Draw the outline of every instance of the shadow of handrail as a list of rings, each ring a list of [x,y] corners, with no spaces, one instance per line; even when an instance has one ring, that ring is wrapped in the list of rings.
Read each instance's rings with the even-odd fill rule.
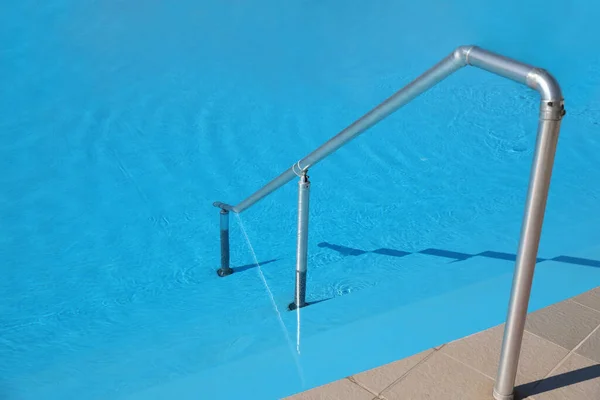
[[[410,252],[394,249],[382,248],[370,251],[324,242],[320,242],[317,247],[332,249],[343,256],[358,256],[371,253],[395,257],[404,257],[413,254],[422,254],[452,259],[454,262],[463,261],[475,257],[482,257],[510,261],[516,261],[516,254],[508,253],[493,251],[485,251],[480,253],[472,254],[447,250],[444,249],[430,248],[415,252]],[[561,255],[553,258],[537,258],[537,262],[552,261],[600,268],[600,261],[591,259]]]
[[[590,380],[600,378],[600,364],[596,364],[591,366],[586,367],[556,375],[536,381],[521,385],[515,388],[519,398],[524,398],[528,396],[534,396],[546,392],[576,384]]]
[[[259,264],[254,263],[236,267],[232,267],[234,273],[237,273],[245,271],[254,268],[268,264],[278,261],[278,259],[270,259],[272,260],[268,260],[257,263]]]

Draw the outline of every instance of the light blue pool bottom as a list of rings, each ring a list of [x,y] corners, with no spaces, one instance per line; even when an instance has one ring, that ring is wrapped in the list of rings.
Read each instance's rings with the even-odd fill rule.
[[[101,398],[104,391],[103,380],[115,387],[115,381],[125,371],[138,379],[154,376],[153,371],[160,371],[160,384],[154,385],[147,381],[147,389],[130,387],[124,379],[121,393],[113,391],[110,397],[131,400],[176,398],[189,400],[204,396],[225,399],[243,399],[251,387],[254,398],[275,399],[314,387],[368,369],[406,357],[436,345],[451,341],[504,322],[511,285],[513,262],[501,260],[475,258],[461,262],[461,273],[466,277],[480,274],[471,284],[437,293],[424,294],[423,288],[415,288],[415,280],[391,279],[387,282],[302,309],[300,315],[301,338],[299,355],[295,352],[297,313],[283,311],[284,322],[292,343],[288,343],[275,316],[249,327],[249,331],[259,331],[261,338],[267,345],[252,350],[252,345],[242,358],[197,371],[178,371],[175,364],[170,364],[174,354],[169,346],[159,346],[145,350],[155,365],[143,365],[142,353],[123,350],[119,360],[110,356],[112,363],[105,365],[95,365],[89,360],[73,367],[74,377],[58,382],[39,378],[40,385],[28,389],[26,398],[36,398],[52,388],[54,394],[67,396],[85,385],[91,398]],[[600,285],[600,268],[552,261],[538,263],[530,307],[530,312]],[[193,351],[193,336],[188,336],[189,343],[182,343],[182,350]],[[84,370],[94,368],[94,374],[83,374]],[[443,268],[449,264],[439,262],[436,268]],[[596,252],[583,252],[589,258]],[[228,333],[223,329],[224,342]],[[427,285],[426,280],[421,280],[420,285]],[[482,280],[481,273],[489,277]],[[169,372],[169,364],[175,369]]]
[[[258,398],[273,399],[285,396],[406,357],[431,347],[451,341],[504,322],[512,279],[511,267],[500,261],[465,261],[477,268],[483,267],[508,270],[491,279],[400,307],[392,307],[382,314],[379,310],[372,310],[376,316],[349,323],[315,335],[303,338],[300,360],[304,382],[303,386],[288,346],[282,346],[158,387],[127,397],[130,400],[159,400],[170,394],[180,399],[194,399],[198,396],[217,396],[224,399],[239,399],[247,395],[250,386]],[[533,311],[576,295],[600,285],[600,268],[573,265],[550,261],[539,264],[537,269],[529,311]],[[326,305],[315,305],[302,311],[302,317],[309,321],[325,320],[345,311],[363,307],[366,299],[376,297],[379,301],[369,303],[385,309],[406,287],[397,284],[366,290],[355,295],[336,299]],[[231,379],[230,385],[221,385],[224,375]],[[327,357],[322,354],[323,347],[327,347]],[[285,315],[291,319],[295,315]]]
[[[211,205],[214,200],[239,201],[439,60],[459,44],[475,44],[551,71],[563,87],[568,113],[563,123],[540,251],[541,258],[583,257],[598,261],[599,185],[600,74],[598,4],[590,0],[506,0],[500,8],[478,0],[465,0],[441,5],[438,0],[285,2],[270,0],[230,3],[210,1],[54,0],[44,3],[26,0],[0,4],[0,73],[3,85],[0,95],[0,293],[0,396],[13,400],[118,399],[150,392],[170,398],[169,389],[185,398],[208,393],[217,398],[238,398],[245,391],[267,398],[284,395],[404,356],[504,321],[513,262],[478,256],[483,252],[516,252],[539,111],[537,94],[527,88],[473,69],[461,71],[311,170],[308,301],[324,300],[301,313],[301,355],[305,384],[300,383],[290,346],[237,226],[232,222],[232,266],[249,268],[222,280],[214,273],[219,264],[218,213]],[[293,296],[297,186],[292,182],[242,215],[259,262],[272,261],[262,268],[295,352],[296,314],[282,312]],[[592,266],[545,261],[539,264],[532,307],[540,306],[599,284]],[[431,249],[474,255],[462,261],[420,251]],[[334,246],[345,246],[365,253],[357,256],[341,254]],[[457,327],[448,322],[467,319],[473,318]],[[540,19],[539,9],[554,10]]]

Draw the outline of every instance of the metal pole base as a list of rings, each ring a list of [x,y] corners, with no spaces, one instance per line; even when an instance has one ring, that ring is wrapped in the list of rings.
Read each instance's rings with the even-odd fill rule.
[[[307,272],[305,271],[301,272],[297,270],[296,277],[296,292],[294,302],[290,303],[288,307],[290,311],[307,306],[306,300],[306,284]]]
[[[229,213],[226,209],[221,209],[220,214],[220,232],[221,254],[221,267],[217,271],[218,277],[224,277],[232,274],[234,271],[230,266],[230,258],[229,235]]]
[[[233,274],[234,270],[231,268],[229,267],[225,269],[223,268],[219,268],[217,271],[217,275],[220,277],[224,277]]]
[[[502,395],[496,392],[495,388],[493,391],[493,395],[494,399],[499,400],[514,400],[514,394],[506,395]]]
[[[509,395],[502,395],[496,392],[495,388],[493,391],[493,395],[494,399],[499,400],[514,400],[514,393]]]

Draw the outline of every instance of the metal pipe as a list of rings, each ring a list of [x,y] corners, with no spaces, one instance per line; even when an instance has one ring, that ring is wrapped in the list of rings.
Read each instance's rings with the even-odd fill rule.
[[[260,200],[287,183],[303,171],[316,164],[341,147],[421,94],[426,91],[457,70],[466,65],[466,58],[465,53],[470,47],[460,47],[455,51],[417,78],[356,121],[285,171],[277,177],[237,205],[231,206],[221,203],[216,207],[225,206],[237,213],[242,212]]]
[[[235,206],[222,203],[214,204],[223,210],[240,213],[288,182],[296,175],[304,174],[307,170],[360,134],[465,65],[471,65],[526,85],[539,92],[542,99],[537,141],[517,258],[497,379],[493,394],[497,400],[508,400],[513,398],[514,385],[538,248],[561,119],[564,114],[563,98],[560,87],[554,77],[545,71],[474,46],[461,46],[440,62],[308,155],[256,192]],[[299,284],[302,271],[306,272],[306,247],[302,248],[301,243],[306,244],[306,229],[301,230],[302,203],[299,199],[299,216],[296,299],[295,304],[303,304],[301,297],[306,287]],[[306,192],[306,207],[308,207],[308,192]],[[307,176],[305,184],[309,185]],[[306,225],[308,213],[306,208]]]
[[[229,234],[229,211],[221,208],[220,215],[220,236],[221,258],[221,267],[217,270],[217,274],[222,277],[232,274],[234,272],[232,268],[230,268],[230,257]]]
[[[541,100],[551,101],[562,100],[562,95],[560,87],[554,77],[546,71],[494,53],[485,50],[474,46],[464,52],[465,56],[465,60],[467,64],[526,85],[539,92],[541,96]]]
[[[296,280],[294,301],[289,305],[289,309],[292,310],[306,306],[306,289],[307,267],[307,247],[308,237],[309,205],[310,183],[306,169],[301,176],[298,185],[298,218],[296,268]]]
[[[477,47],[472,47],[466,54],[466,64],[477,67],[507,78],[523,84],[527,84],[527,76],[534,67],[503,56],[498,54],[492,53]]]
[[[536,148],[530,177],[530,181],[514,275],[497,376],[493,392],[494,398],[498,400],[512,400],[514,396],[514,388],[520,353],[537,256],[543,221],[562,116],[565,114],[562,98],[551,101],[542,100],[541,105]],[[560,94],[560,88],[556,87],[553,90]]]
[[[346,128],[251,195],[235,206],[223,203],[215,203],[214,205],[223,209],[240,213],[247,209],[271,193],[292,180],[298,174],[316,164],[359,135],[456,71],[466,65],[471,65],[526,85],[540,92],[543,100],[562,99],[559,86],[551,75],[545,71],[474,46],[460,46],[448,56]]]

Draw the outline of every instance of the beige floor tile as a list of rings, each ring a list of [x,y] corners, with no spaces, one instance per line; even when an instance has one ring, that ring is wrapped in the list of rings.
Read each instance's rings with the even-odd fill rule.
[[[576,353],[586,357],[596,362],[600,363],[600,329],[597,329],[576,351]]]
[[[439,352],[435,352],[426,360],[410,371],[407,376],[384,391],[380,396],[387,400],[422,400],[429,399],[436,400],[440,399],[457,400],[482,400],[492,399],[493,381],[485,376],[449,357]]]
[[[592,290],[584,293],[572,299],[573,300],[586,306],[594,309],[600,312],[600,287]]]
[[[530,314],[527,319],[526,329],[534,334],[551,341],[571,351],[577,345],[597,327],[600,323],[600,313],[596,312],[573,301],[568,300],[563,302],[555,304]]]
[[[596,400],[600,399],[600,364],[576,354],[572,354],[558,370],[531,390],[529,394],[537,400]]]
[[[432,353],[432,349],[398,361],[355,375],[353,379],[373,393],[378,394],[406,373],[425,358]]]
[[[495,379],[497,371],[504,328],[504,324],[448,344],[440,351],[480,371],[487,376]],[[568,354],[568,350],[549,341],[525,331],[522,348],[517,378],[517,385],[541,379],[545,376]]]
[[[375,396],[356,384],[347,379],[343,379],[338,381],[303,392],[287,398],[284,400],[372,400]]]

